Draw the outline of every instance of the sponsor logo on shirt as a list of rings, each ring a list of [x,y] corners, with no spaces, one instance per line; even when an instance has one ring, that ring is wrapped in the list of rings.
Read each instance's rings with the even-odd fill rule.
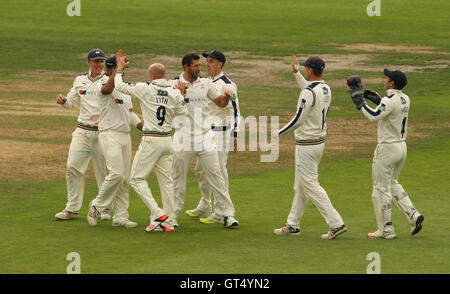
[[[83,89],[79,90],[79,94],[82,95],[97,95],[97,92],[95,91],[93,91],[81,90]]]
[[[121,99],[115,99],[115,103],[118,104],[123,104],[123,100]]]
[[[207,101],[206,98],[188,98],[188,102],[203,102]]]

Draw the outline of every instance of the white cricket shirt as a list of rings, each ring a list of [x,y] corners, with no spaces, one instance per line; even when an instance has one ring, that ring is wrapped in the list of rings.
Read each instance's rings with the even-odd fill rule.
[[[331,91],[329,86],[323,81],[313,81],[308,83],[307,87],[301,91],[298,101],[296,114],[289,123],[279,130],[279,135],[294,130],[294,133],[297,145],[313,145],[323,143],[326,135],[326,118],[330,107],[331,99]]]
[[[170,84],[174,86],[180,81],[188,85],[189,88],[186,91],[186,95],[184,100],[187,107],[188,112],[186,116],[190,122],[191,128],[182,127],[176,131],[181,131],[188,135],[199,138],[202,138],[202,141],[213,137],[211,126],[210,111],[208,102],[217,99],[220,95],[212,80],[208,78],[199,77],[192,83],[191,83],[184,79],[183,72],[181,75],[169,81]]]
[[[141,107],[144,122],[143,131],[146,132],[151,132],[170,133],[172,129],[171,125],[173,118],[177,115],[187,115],[187,108],[184,102],[184,98],[178,89],[175,88],[170,85],[166,79],[160,79],[154,80],[150,83],[142,83],[142,82],[135,84],[124,82],[122,73],[117,73],[115,79],[115,89],[123,93],[131,95],[139,99]]]
[[[65,108],[70,109],[79,103],[80,107],[80,112],[78,118],[78,122],[92,126],[98,126],[99,118],[98,97],[101,93],[100,92],[102,82],[108,79],[103,71],[100,75],[93,78],[91,77],[91,73],[90,71],[75,78],[73,85],[67,96],[62,106]]]
[[[410,106],[410,98],[400,90],[394,89],[388,89],[386,97],[383,97],[379,105],[374,110],[366,104],[360,109],[370,121],[378,121],[378,143],[391,143],[405,141],[407,136],[407,126],[408,114]]]
[[[109,130],[113,130],[125,132],[130,132],[130,110],[132,107],[131,97],[127,95],[120,92],[115,88],[111,94],[107,95],[103,95],[100,90],[99,100],[98,105],[99,103],[100,117],[99,124],[98,126],[100,131]],[[102,83],[102,86],[106,84],[107,80]]]
[[[226,90],[230,90],[235,94],[236,98],[234,101],[230,100],[226,107],[221,107],[216,104],[210,100],[208,102],[208,107],[210,111],[210,115],[219,118],[215,122],[211,123],[216,127],[235,130],[233,131],[237,133],[239,130],[240,115],[238,97],[237,92],[237,88],[236,84],[231,81],[222,71],[220,74],[214,77],[210,77],[213,83],[217,90],[221,95],[225,93]]]

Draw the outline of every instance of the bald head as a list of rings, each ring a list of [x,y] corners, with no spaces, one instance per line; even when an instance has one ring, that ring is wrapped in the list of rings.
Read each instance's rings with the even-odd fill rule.
[[[149,68],[149,79],[152,80],[158,79],[165,78],[165,73],[166,71],[164,65],[159,63],[153,63],[155,64],[151,64]]]

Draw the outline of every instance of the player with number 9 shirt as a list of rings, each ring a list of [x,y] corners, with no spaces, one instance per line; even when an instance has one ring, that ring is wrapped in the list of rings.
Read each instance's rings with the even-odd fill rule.
[[[117,59],[118,67],[118,72],[115,78],[116,89],[123,93],[131,95],[139,99],[144,121],[142,140],[132,164],[130,184],[149,208],[151,212],[149,225],[145,231],[161,231],[170,232],[174,230],[174,225],[172,221],[174,205],[172,170],[173,153],[171,132],[172,128],[172,120],[175,116],[187,113],[183,95],[179,90],[171,86],[165,78],[165,69],[164,65],[156,63],[149,66],[149,82],[133,84],[123,81],[123,68],[129,63],[125,56],[121,57],[122,53],[119,50]],[[163,209],[159,207],[152,194],[146,179],[153,170],[156,174],[161,193]]]

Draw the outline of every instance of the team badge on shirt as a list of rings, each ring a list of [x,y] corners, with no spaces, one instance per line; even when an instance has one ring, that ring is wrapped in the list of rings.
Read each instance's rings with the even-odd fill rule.
[[[303,98],[300,106],[301,109],[304,109],[306,105],[305,106],[305,102],[306,102]]]

